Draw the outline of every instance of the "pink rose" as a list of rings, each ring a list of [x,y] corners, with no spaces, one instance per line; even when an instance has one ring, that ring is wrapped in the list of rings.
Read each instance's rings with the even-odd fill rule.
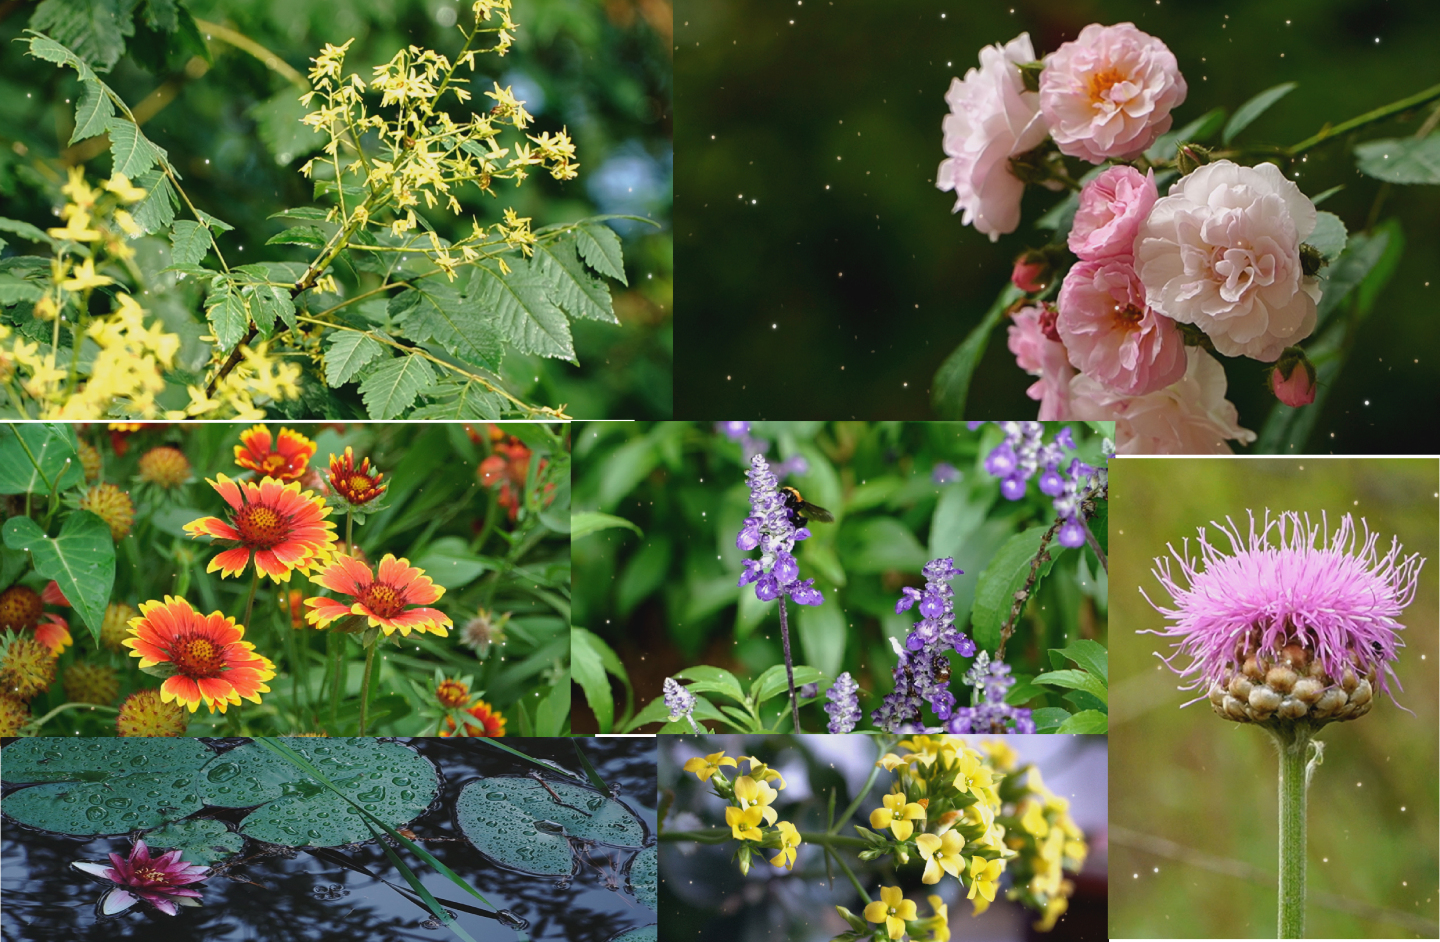
[[[1184,375],[1186,368],[1183,339],[1171,319],[1158,314],[1146,304],[1144,289],[1127,258],[1079,262],[1068,271],[1058,295],[1059,315],[1055,326],[1074,366],[1120,393],[1142,395],[1170,386]]]
[[[1225,397],[1227,383],[1223,367],[1212,356],[1192,346],[1187,349],[1188,367],[1180,382],[1145,396],[1126,396],[1109,389],[1088,375],[1078,373],[1071,382],[1070,405],[1073,419],[1116,421],[1117,454],[1231,454],[1228,439],[1246,443],[1256,440],[1255,432],[1238,427],[1238,411]]]
[[[1217,351],[1228,356],[1243,355],[1269,362],[1277,359],[1285,347],[1298,343],[1314,331],[1319,290],[1316,278],[1303,276],[1299,249],[1316,225],[1315,205],[1272,164],[1264,163],[1252,168],[1221,160],[1201,167],[1173,184],[1168,196],[1157,201],[1135,240],[1136,266],[1151,306],[1176,321],[1195,324],[1209,336]]]
[[[1070,364],[1064,345],[1048,335],[1053,332],[1053,314],[1042,304],[1023,308],[1016,312],[1009,328],[1008,347],[1015,355],[1020,368],[1040,379],[1027,390],[1028,397],[1042,402],[1038,418],[1042,420],[1063,420],[1069,418],[1069,386],[1075,371]]]
[[[1016,259],[1012,272],[1011,281],[1018,289],[1029,294],[1037,293],[1044,290],[1050,279],[1051,267],[1049,262],[1041,252],[1029,250]]]
[[[1080,259],[1090,261],[1110,257],[1133,257],[1135,237],[1158,197],[1153,170],[1142,177],[1138,171],[1128,166],[1113,166],[1085,185],[1080,194],[1079,204],[1068,239],[1069,247]]]
[[[1281,402],[1288,406],[1296,408],[1314,403],[1316,393],[1316,371],[1302,350],[1294,348],[1285,352],[1272,370],[1270,376],[1271,390]]]
[[[1162,41],[1141,31],[1129,22],[1106,27],[1094,23],[1085,27],[1075,41],[1065,43],[1047,58],[1040,79],[1040,106],[1060,152],[1098,164],[1110,158],[1129,159],[1138,156],[1172,126],[1171,111],[1186,100],[1187,87],[1174,56]]]
[[[980,51],[981,69],[970,69],[963,80],[954,78],[945,98],[952,111],[943,120],[943,148],[948,157],[938,166],[937,188],[957,193],[954,211],[964,210],[962,222],[990,236],[991,241],[1018,228],[1024,184],[1010,172],[1009,158],[1039,146],[1048,133],[1039,109],[1037,93],[1026,91],[1016,63],[1031,62],[1035,58],[1028,34],[1022,34],[1004,46],[987,46]]]

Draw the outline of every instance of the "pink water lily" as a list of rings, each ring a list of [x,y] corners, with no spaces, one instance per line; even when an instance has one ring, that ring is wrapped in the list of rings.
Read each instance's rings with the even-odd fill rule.
[[[137,840],[127,859],[115,853],[108,854],[112,865],[81,861],[70,864],[76,869],[116,884],[102,899],[101,911],[105,916],[123,912],[143,900],[167,915],[176,915],[177,905],[200,906],[201,893],[184,885],[203,881],[209,874],[207,867],[181,862],[181,850],[172,850],[153,858],[144,840]]]

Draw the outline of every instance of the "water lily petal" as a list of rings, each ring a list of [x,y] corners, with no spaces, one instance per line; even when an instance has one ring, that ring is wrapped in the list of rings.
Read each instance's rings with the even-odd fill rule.
[[[109,892],[102,900],[101,909],[102,914],[109,915],[124,911],[139,902],[138,898],[130,893],[117,887]]]

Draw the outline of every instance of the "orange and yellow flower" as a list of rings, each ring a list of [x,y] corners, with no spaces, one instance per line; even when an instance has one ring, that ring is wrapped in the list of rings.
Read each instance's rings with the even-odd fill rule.
[[[52,613],[45,613],[34,631],[35,639],[48,648],[56,657],[68,646],[73,645],[73,640],[68,628],[68,623],[62,616]]]
[[[268,476],[287,483],[299,480],[305,473],[310,459],[316,451],[316,444],[298,432],[282,428],[277,439],[273,437],[269,429],[262,425],[257,425],[240,434],[242,444],[234,446],[236,464],[263,477]]]
[[[254,646],[243,640],[244,628],[218,611],[204,617],[184,599],[166,596],[164,600],[141,603],[140,615],[130,621],[132,636],[122,642],[140,662],[141,669],[168,663],[177,673],[165,680],[160,689],[162,702],[182,702],[193,714],[203,702],[211,712],[225,712],[228,705],[241,703],[242,698],[259,704],[261,693],[270,691],[265,682],[275,676],[274,663],[254,653]]]
[[[371,469],[369,458],[364,458],[360,466],[356,468],[352,448],[347,445],[342,456],[331,454],[328,479],[330,485],[338,495],[350,504],[358,508],[378,498],[388,485],[380,483],[384,473]]]
[[[312,580],[335,592],[352,597],[349,601],[322,597],[307,599],[305,604],[313,610],[305,617],[320,629],[348,615],[365,616],[370,627],[382,628],[387,637],[398,630],[405,637],[412,631],[433,633],[445,637],[452,622],[446,614],[427,606],[437,601],[445,592],[421,571],[409,565],[408,560],[388,554],[380,561],[377,574],[372,575],[369,566],[349,556],[337,555],[325,570]]]
[[[435,693],[437,702],[443,707],[449,709],[466,707],[472,697],[468,685],[462,681],[448,678],[440,682],[436,687]]]
[[[482,699],[465,712],[476,719],[479,725],[473,725],[466,721],[457,735],[464,737],[478,737],[499,738],[505,735],[506,720],[500,712]],[[441,738],[456,735],[456,724],[454,718],[446,717],[447,728],[439,731]]]
[[[184,530],[192,536],[204,535],[239,544],[216,555],[207,567],[207,572],[221,570],[223,578],[242,573],[249,563],[253,551],[256,568],[276,582],[289,582],[291,571],[307,572],[329,561],[334,543],[334,524],[324,519],[331,511],[321,498],[301,489],[298,483],[285,484],[267,476],[259,482],[236,481],[218,473],[216,481],[208,481],[229,505],[232,511],[230,523],[214,517],[205,517],[185,525]]]

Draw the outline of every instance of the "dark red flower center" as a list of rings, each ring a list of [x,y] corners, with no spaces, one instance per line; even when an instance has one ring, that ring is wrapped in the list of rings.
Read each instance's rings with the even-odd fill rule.
[[[218,676],[226,667],[224,647],[205,637],[190,637],[178,640],[170,650],[171,659],[180,673],[193,679],[208,678]]]
[[[268,549],[283,542],[289,535],[289,526],[285,518],[273,508],[257,504],[245,504],[235,516],[235,526],[247,546],[254,548]]]
[[[404,609],[405,604],[400,594],[392,586],[377,582],[364,589],[359,597],[360,603],[380,618],[394,618]]]

